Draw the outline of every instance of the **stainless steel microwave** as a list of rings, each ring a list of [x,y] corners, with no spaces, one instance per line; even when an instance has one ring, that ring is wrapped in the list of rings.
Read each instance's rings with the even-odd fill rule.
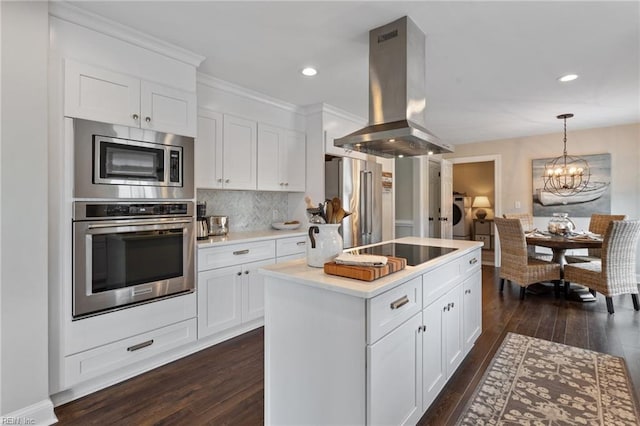
[[[194,194],[193,160],[193,138],[141,129],[77,119],[73,119],[73,131],[75,160],[74,198],[144,198],[161,199],[192,198]]]

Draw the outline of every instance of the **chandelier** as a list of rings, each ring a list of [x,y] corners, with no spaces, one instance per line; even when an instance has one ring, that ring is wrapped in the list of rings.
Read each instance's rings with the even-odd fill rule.
[[[580,158],[567,155],[567,150],[566,146],[567,140],[566,120],[574,115],[569,113],[557,116],[557,119],[564,119],[564,150],[562,155],[545,164],[543,177],[544,183],[544,191],[550,192],[559,196],[570,196],[578,193],[586,189],[589,182],[590,176],[589,166],[586,160]]]

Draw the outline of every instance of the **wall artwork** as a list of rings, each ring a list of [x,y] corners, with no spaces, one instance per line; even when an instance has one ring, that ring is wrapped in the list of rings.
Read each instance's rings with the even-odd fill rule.
[[[543,172],[545,164],[553,160],[552,158],[538,159],[532,160],[533,204],[533,216],[550,217],[555,213],[560,212],[568,213],[570,217],[590,217],[592,213],[610,214],[611,210],[611,153],[582,156],[589,164],[591,176],[587,187],[579,193],[565,197],[554,195],[544,190]]]

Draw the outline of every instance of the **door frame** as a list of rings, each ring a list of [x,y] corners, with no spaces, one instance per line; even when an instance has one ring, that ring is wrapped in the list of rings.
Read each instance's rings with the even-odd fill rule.
[[[452,164],[473,163],[493,161],[494,165],[494,192],[495,196],[494,201],[494,217],[501,217],[503,209],[502,208],[502,173],[501,154],[494,154],[492,155],[487,155],[463,157],[447,158]],[[494,266],[499,268],[501,264],[500,253],[500,244],[499,239],[494,238]]]

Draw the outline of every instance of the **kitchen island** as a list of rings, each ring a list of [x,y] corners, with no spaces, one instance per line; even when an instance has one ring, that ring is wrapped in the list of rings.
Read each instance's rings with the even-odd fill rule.
[[[447,247],[455,250],[371,282],[367,282],[325,274],[321,268],[308,267],[304,259],[265,267],[261,271],[265,277],[265,424],[363,424],[415,424],[433,401],[460,364],[481,332],[481,295],[480,242],[408,237],[391,242],[421,246]]]

